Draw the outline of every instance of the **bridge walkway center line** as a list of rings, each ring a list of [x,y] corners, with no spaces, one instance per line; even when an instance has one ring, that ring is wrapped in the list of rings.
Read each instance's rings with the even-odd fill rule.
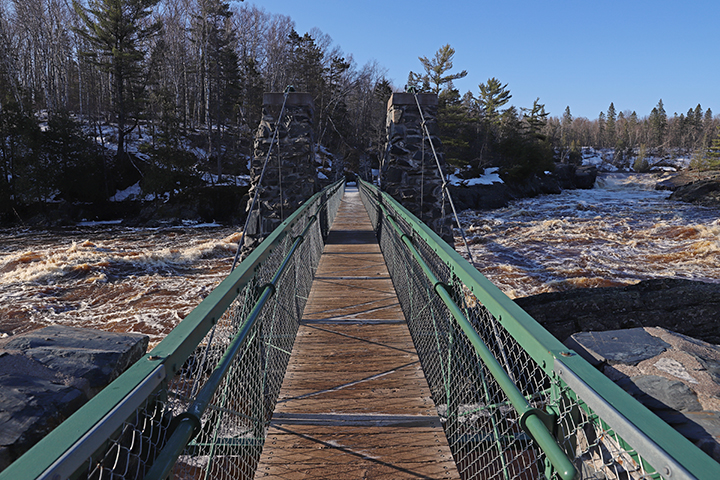
[[[381,252],[356,187],[348,187],[328,238],[312,287],[256,474],[256,478],[371,479],[458,479],[458,474]]]

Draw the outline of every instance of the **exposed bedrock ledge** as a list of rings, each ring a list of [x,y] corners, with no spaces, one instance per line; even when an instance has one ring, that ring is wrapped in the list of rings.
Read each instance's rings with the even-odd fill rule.
[[[716,171],[708,171],[706,172],[683,172],[661,182],[656,185],[656,189],[661,190],[669,190],[673,192],[669,198],[672,200],[677,200],[712,207],[720,207],[720,172]]]
[[[657,327],[648,327],[600,332],[583,332],[572,335],[565,343],[594,365],[610,379],[685,437],[716,460],[720,461],[720,358],[720,347]]]
[[[643,281],[631,286],[576,290],[541,294],[514,301],[560,340],[578,353],[662,419],[716,460],[720,460],[720,345],[720,285],[680,279],[656,279]]]
[[[489,185],[455,186],[450,187],[451,194],[458,210],[472,209],[481,210],[500,208],[507,206],[510,201],[522,198],[529,198],[544,194],[560,194],[563,190],[574,189],[593,189],[597,175],[597,169],[591,166],[585,167],[577,167],[573,165],[557,165],[554,172],[541,175],[536,175],[522,182],[509,183],[494,183]]]
[[[665,278],[646,280],[630,286],[572,290],[561,292],[545,293],[533,296],[515,299],[516,303],[526,311],[561,341],[578,332],[615,330],[639,327],[660,327],[714,344],[720,344],[720,284],[709,283],[680,279]]]

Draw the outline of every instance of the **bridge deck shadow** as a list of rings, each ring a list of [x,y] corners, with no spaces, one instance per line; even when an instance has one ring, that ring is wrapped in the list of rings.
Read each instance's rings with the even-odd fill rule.
[[[457,471],[384,261],[365,210],[355,189],[348,189],[332,228],[316,274],[255,478],[310,478],[319,479],[358,478],[419,478],[424,479],[459,478]]]

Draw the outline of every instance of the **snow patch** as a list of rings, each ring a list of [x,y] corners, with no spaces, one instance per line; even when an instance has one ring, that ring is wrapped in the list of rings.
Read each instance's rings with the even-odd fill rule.
[[[497,172],[499,171],[499,167],[484,168],[484,173],[480,177],[468,179],[462,179],[457,176],[458,172],[456,169],[455,174],[449,175],[449,181],[450,185],[459,186],[490,185],[494,183],[504,183]]]
[[[142,191],[139,182],[123,190],[118,190],[109,200],[113,202],[118,202],[123,201],[129,199],[136,199],[141,195]]]

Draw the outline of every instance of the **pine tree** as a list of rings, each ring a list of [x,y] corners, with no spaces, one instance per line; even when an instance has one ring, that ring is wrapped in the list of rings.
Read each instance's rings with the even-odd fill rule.
[[[563,114],[561,122],[561,144],[565,147],[569,146],[572,141],[571,136],[573,117],[570,111],[570,107],[566,105],[566,108]]]
[[[720,168],[720,129],[717,129],[716,135],[707,151],[708,165],[711,169],[715,169]]]
[[[483,116],[484,121],[492,125],[498,124],[501,112],[500,108],[507,104],[512,96],[507,88],[507,84],[503,85],[497,78],[492,77],[485,83],[479,85],[480,95],[477,101]]]
[[[607,112],[605,127],[605,146],[615,146],[616,134],[616,111],[613,103],[611,102]]]
[[[642,173],[646,173],[649,169],[649,164],[647,160],[647,149],[645,144],[641,144],[639,148],[638,156],[637,157],[633,164],[633,168],[635,172]]]
[[[545,110],[545,105],[539,103],[539,97],[534,102],[532,108],[528,109],[523,109],[526,113],[522,116],[529,126],[529,130],[530,136],[537,138],[544,141],[546,138],[542,131],[547,122],[548,113]]]
[[[222,149],[218,146],[222,141],[224,126],[233,115],[240,96],[240,81],[239,61],[234,45],[236,39],[233,32],[229,27],[230,19],[233,14],[228,3],[221,0],[198,0],[198,10],[194,17],[192,30],[200,52],[200,71],[205,125],[207,132],[209,157],[215,157],[218,178],[222,176]]]
[[[96,50],[82,53],[101,68],[111,74],[113,82],[113,98],[114,108],[117,119],[118,141],[118,159],[125,156],[125,137],[136,127],[137,123],[126,129],[126,125],[139,110],[144,87],[143,61],[145,57],[145,46],[148,40],[159,32],[163,26],[160,21],[148,24],[146,20],[151,14],[153,9],[160,0],[89,0],[87,8],[82,6],[77,0],[73,0],[73,5],[85,28],[76,29],[77,33],[87,40]]]
[[[654,146],[661,147],[665,140],[665,136],[667,125],[667,115],[663,105],[662,99],[660,99],[657,106],[653,108],[649,117],[650,134]]]
[[[707,143],[711,137],[714,129],[714,122],[712,110],[708,108],[705,113],[703,123],[703,133],[702,146],[707,145]]]
[[[264,87],[264,81],[260,72],[259,72],[257,63],[253,57],[248,57],[242,62],[241,71],[241,81],[240,110],[243,123],[248,127],[248,131],[252,132],[261,120],[262,110]]]
[[[418,73],[411,71],[409,71],[407,83],[405,87],[407,91],[415,90],[418,93],[427,93],[431,91],[431,88],[429,82],[429,78]]]
[[[316,43],[314,38],[308,33],[301,36],[293,30],[290,35],[289,40],[290,51],[289,68],[292,73],[290,77],[294,87],[300,91],[308,92],[312,94],[314,98],[318,98],[325,86],[324,76],[326,72],[323,64],[324,60],[323,53]]]
[[[616,137],[615,147],[616,151],[624,150],[630,148],[630,134],[629,121],[625,118],[625,114],[623,112],[619,112],[618,115],[616,125],[617,136]]]
[[[447,43],[437,51],[432,59],[425,57],[418,57],[426,72],[422,78],[424,83],[426,82],[432,86],[432,92],[439,95],[443,87],[448,88],[452,88],[452,82],[457,79],[463,78],[469,73],[465,70],[458,73],[450,74],[445,73],[453,68],[453,58],[455,54],[455,50]]]
[[[629,139],[628,146],[631,148],[635,148],[637,145],[639,134],[639,122],[637,114],[634,110],[628,118],[628,123]]]
[[[438,121],[439,135],[443,146],[446,159],[448,163],[459,166],[470,165],[474,159],[474,151],[472,144],[475,131],[473,119],[469,115],[467,109],[463,106],[460,95],[457,89],[444,89],[439,96],[438,115]]]
[[[605,139],[606,117],[604,112],[600,112],[598,118],[597,127],[598,125],[597,133],[597,137],[596,141],[598,146],[603,147],[605,146],[604,139]]]
[[[702,108],[699,103],[694,110],[693,128],[694,126],[693,139],[693,147],[696,148],[700,145],[697,144],[702,140],[704,127],[703,122],[703,113]]]

